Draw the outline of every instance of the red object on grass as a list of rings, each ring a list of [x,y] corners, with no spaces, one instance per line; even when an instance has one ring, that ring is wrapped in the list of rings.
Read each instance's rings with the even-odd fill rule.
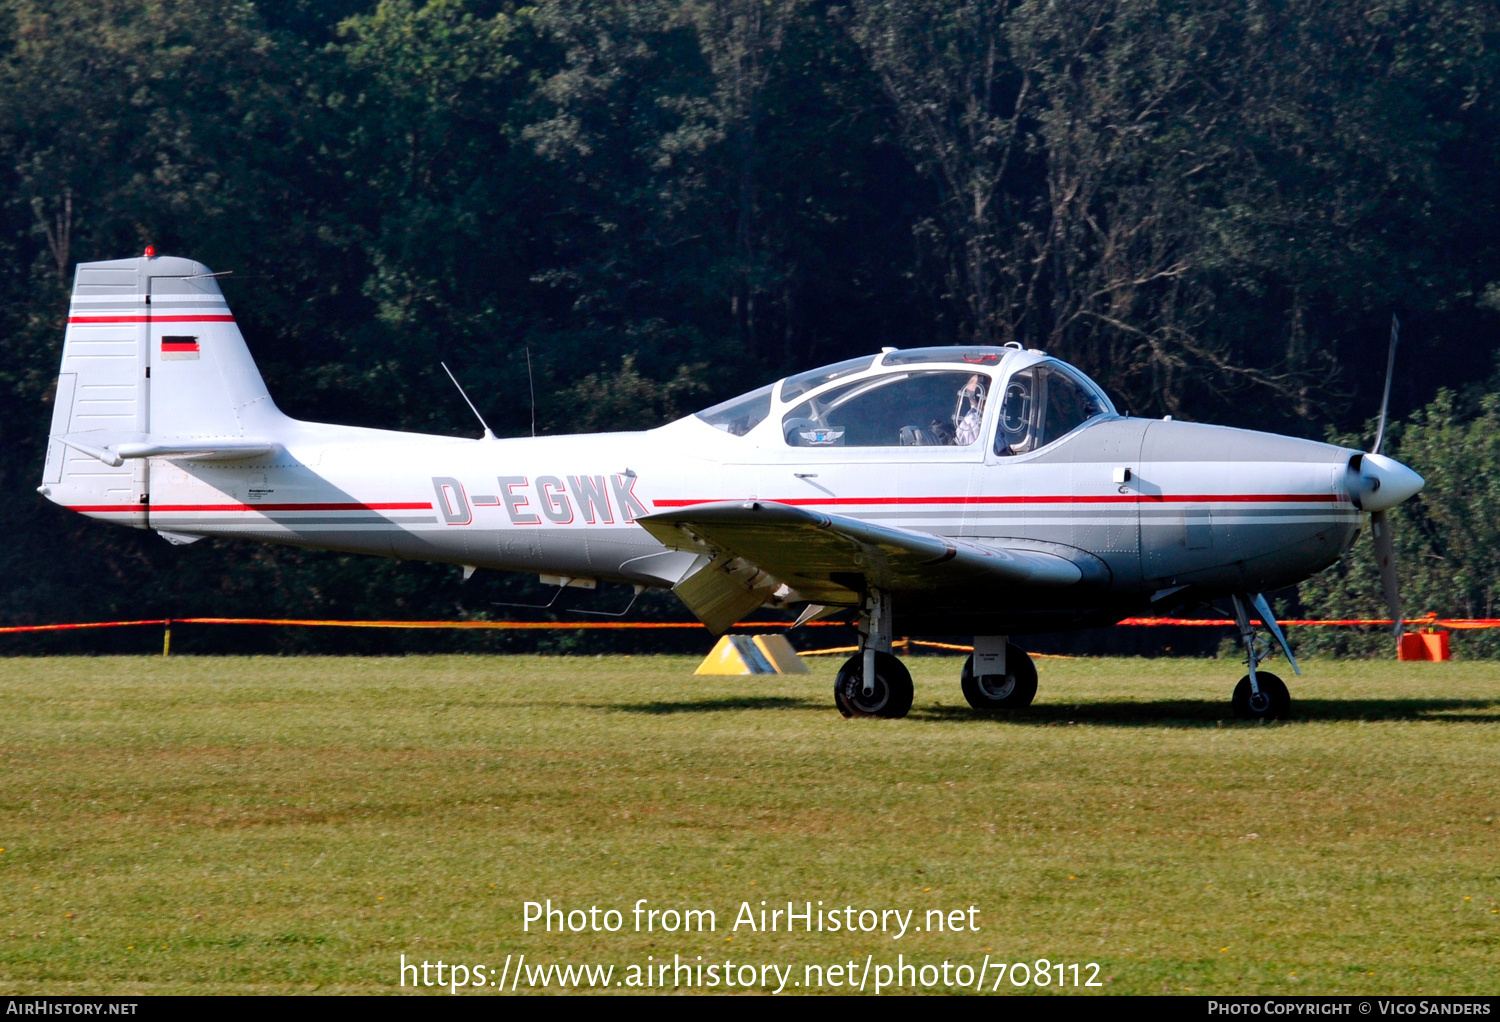
[[[1398,661],[1450,661],[1450,648],[1449,633],[1444,631],[1432,632],[1407,632],[1401,636],[1398,652]]]

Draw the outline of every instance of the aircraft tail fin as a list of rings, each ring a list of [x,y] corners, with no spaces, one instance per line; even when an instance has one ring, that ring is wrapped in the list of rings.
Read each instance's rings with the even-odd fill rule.
[[[268,454],[284,418],[272,401],[211,270],[199,262],[177,257],[143,257],[78,264],[70,307],[41,490],[51,500],[93,516],[147,528],[150,456],[232,459]]]

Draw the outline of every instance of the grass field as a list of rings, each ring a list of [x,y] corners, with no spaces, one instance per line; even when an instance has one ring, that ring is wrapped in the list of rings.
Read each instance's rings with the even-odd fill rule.
[[[553,963],[647,964],[647,955],[796,966],[840,961],[1033,962],[1095,963],[1109,993],[1496,993],[1500,977],[1500,664],[1313,663],[1291,684],[1299,720],[1255,727],[1225,720],[1236,667],[1227,661],[1043,659],[1037,705],[1010,720],[974,717],[957,691],[958,660],[913,659],[917,704],[906,721],[843,720],[831,707],[832,661],[815,662],[810,678],[694,678],[687,658],[12,658],[0,662],[0,980],[4,993],[396,991],[399,957],[500,968],[509,955]],[[741,901],[907,910],[979,908],[979,932],[832,933],[730,931]],[[620,933],[522,933],[522,901],[550,899],[562,907],[623,910]],[[653,908],[713,908],[715,933],[633,933],[629,909],[641,897]]]

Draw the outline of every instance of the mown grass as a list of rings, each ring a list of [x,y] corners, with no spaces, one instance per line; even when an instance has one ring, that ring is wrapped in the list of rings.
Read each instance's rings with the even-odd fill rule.
[[[974,717],[957,691],[958,660],[912,659],[918,702],[906,721],[845,721],[831,708],[832,661],[817,662],[810,678],[693,678],[690,658],[413,657],[385,658],[16,658],[0,662],[0,977],[5,993],[385,991],[396,989],[398,956],[500,967],[509,953],[540,962],[643,964],[648,954],[798,965],[856,958],[1098,962],[1110,993],[1494,993],[1500,973],[1500,665],[1314,661],[1292,687],[1299,720],[1249,727],[1228,720],[1228,691],[1239,672],[1223,661],[1044,659],[1037,705],[1009,720]],[[728,931],[741,901],[880,908],[981,908],[979,933],[844,934]],[[565,906],[627,910],[622,933],[522,933],[521,902],[548,899]],[[717,933],[630,933],[628,909],[641,897],[657,908],[714,908]]]

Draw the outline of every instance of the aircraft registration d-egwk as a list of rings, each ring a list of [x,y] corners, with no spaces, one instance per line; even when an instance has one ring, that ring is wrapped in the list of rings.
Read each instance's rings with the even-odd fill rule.
[[[1038,685],[1032,659],[1008,636],[1106,625],[1193,599],[1231,598],[1250,666],[1231,700],[1241,718],[1282,718],[1291,708],[1286,685],[1257,664],[1271,649],[1254,627],[1257,615],[1297,667],[1261,593],[1297,583],[1337,561],[1371,519],[1392,617],[1401,618],[1385,512],[1422,489],[1422,477],[1389,457],[1261,432],[1120,415],[1097,384],[1063,361],[1020,346],[889,349],[792,376],[659,428],[623,434],[465,439],[299,421],[285,416],[272,401],[212,272],[198,261],[148,256],[77,266],[41,494],[88,517],[158,532],[173,544],[224,536],[540,575],[546,584],[590,587],[601,581],[670,589],[715,633],[761,606],[798,611],[798,623],[843,612],[857,615],[860,649],[837,674],[835,703],[846,716],[902,717],[913,703],[912,679],[891,648],[894,635],[974,635],[974,653],[962,667],[962,692],[977,710],[1027,707]]]

